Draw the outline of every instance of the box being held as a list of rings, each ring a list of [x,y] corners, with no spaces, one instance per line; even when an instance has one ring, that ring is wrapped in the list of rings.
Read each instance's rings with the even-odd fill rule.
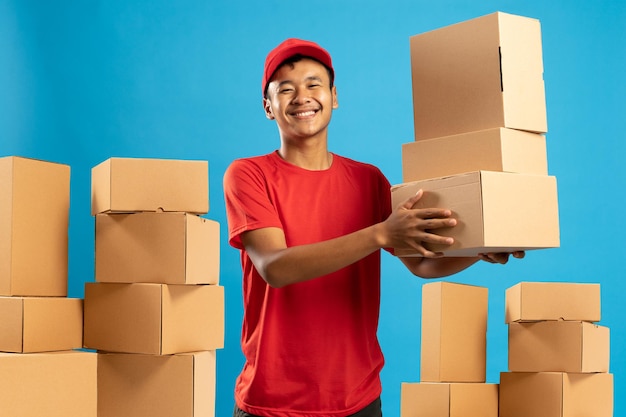
[[[54,297],[0,297],[0,351],[19,353],[46,352],[77,349],[82,348],[83,332],[83,300],[76,298]]]
[[[86,283],[84,303],[84,347],[108,352],[137,353],[160,355],[219,349],[224,346],[224,287],[215,285],[177,285],[138,283]]]
[[[146,416],[157,417],[215,417],[216,369],[216,359],[215,350],[191,353],[160,356],[156,355],[112,353],[98,353],[98,417],[142,417]]]
[[[540,23],[537,19],[497,12],[410,37],[415,139],[419,140],[500,127],[543,133],[547,132],[547,121]]]
[[[136,282],[178,284],[219,284],[220,252],[220,228],[218,222],[187,213],[167,213],[141,212],[129,214],[96,214],[95,249],[95,279],[99,282]]]
[[[11,296],[67,296],[68,266],[68,240],[70,189],[70,169],[68,165],[14,156],[0,157],[0,295]]]
[[[91,214],[118,212],[161,211],[186,212],[197,214],[207,214],[209,209],[208,186],[208,161],[202,161],[137,158],[109,158],[91,169]]]
[[[420,189],[424,190],[424,196],[416,203],[415,208],[449,208],[457,220],[457,226],[447,228],[437,229],[437,234],[454,238],[453,245],[425,244],[428,249],[438,252],[443,252],[445,256],[473,256],[487,252],[509,252],[534,249],[552,248],[560,246],[558,202],[556,178],[552,176],[522,174],[487,171],[479,171],[457,175],[394,185],[391,190],[393,207],[397,206],[415,194]],[[396,249],[394,253],[398,256],[421,256],[412,249]]]

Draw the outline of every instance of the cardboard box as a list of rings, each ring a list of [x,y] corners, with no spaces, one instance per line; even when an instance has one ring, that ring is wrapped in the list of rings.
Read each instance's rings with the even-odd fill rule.
[[[486,374],[486,342],[488,299],[488,289],[483,287],[440,281],[423,284],[422,289],[422,312],[420,376],[421,382],[485,382]]]
[[[509,371],[528,372],[570,372],[579,373],[608,372],[610,359],[610,331],[608,327],[600,326],[588,322],[572,321],[542,321],[536,322],[521,323],[515,322],[509,324],[508,339],[509,352],[508,357]]]
[[[410,142],[402,145],[402,162],[403,182],[409,182],[460,174],[468,172],[481,170],[540,175],[548,175],[546,141],[545,136],[538,134],[506,128],[495,128],[480,131]]]
[[[547,122],[540,23],[537,19],[498,12],[410,37],[415,138],[419,140],[500,127],[543,133],[547,131]]]
[[[135,354],[122,354],[118,353],[98,354],[98,417],[213,417],[215,413],[216,371],[216,359],[215,350],[193,353],[162,356]]]
[[[601,308],[600,285],[592,283],[542,282],[521,282],[505,290],[505,323],[523,321],[560,320],[598,322],[601,318]]]
[[[401,383],[401,412],[400,417],[498,417],[498,384],[468,383]]]
[[[99,282],[145,282],[175,284],[218,284],[220,267],[220,226],[218,222],[187,213],[165,213],[144,212],[129,214],[96,214],[95,249],[95,279]]]
[[[0,297],[0,351],[20,353],[33,352],[43,352],[78,349],[82,347],[83,325],[83,300],[76,298],[50,297]]]
[[[67,296],[68,266],[68,240],[70,189],[70,167],[67,165],[20,157],[11,156],[0,158],[0,295],[11,296]]]
[[[97,417],[97,361],[96,354],[92,352],[64,351],[65,352],[20,354],[12,353],[0,353],[0,415],[8,417]]]
[[[499,407],[499,417],[577,417],[582,416],[605,417],[613,417],[613,375],[606,373],[585,374],[569,373],[527,373],[514,372],[510,373],[501,373]]]
[[[176,285],[137,283],[86,283],[84,305],[84,347],[101,351],[128,353],[139,353],[161,355],[218,349],[224,346],[224,288],[216,285]]]
[[[197,214],[207,214],[209,209],[208,182],[208,161],[201,161],[135,158],[111,158],[92,168],[91,189],[91,215],[107,212],[167,211],[178,212],[187,212]]]
[[[451,210],[458,223],[455,227],[436,229],[435,234],[453,237],[456,241],[451,245],[425,244],[432,251],[442,252],[447,256],[475,256],[480,253],[491,252],[510,252],[514,251],[558,247],[560,243],[556,178],[552,176],[532,175],[486,171],[478,171],[452,176],[400,184],[391,188],[393,207],[397,206],[412,196],[420,189],[424,189],[424,196],[416,203],[415,208],[446,208]],[[397,256],[421,256],[412,249],[398,249],[394,250]]]

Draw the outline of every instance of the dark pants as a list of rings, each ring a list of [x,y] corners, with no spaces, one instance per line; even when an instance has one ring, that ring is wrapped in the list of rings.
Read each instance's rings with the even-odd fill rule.
[[[381,401],[380,397],[366,407],[360,411],[356,413],[347,417],[382,417]],[[254,415],[246,413],[236,406],[232,417],[259,417]]]

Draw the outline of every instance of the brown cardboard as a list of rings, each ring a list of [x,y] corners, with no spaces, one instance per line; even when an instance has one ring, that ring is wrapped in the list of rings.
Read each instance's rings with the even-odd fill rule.
[[[491,129],[411,142],[402,145],[402,164],[403,182],[409,182],[460,174],[467,172],[482,170],[540,175],[548,175],[546,141],[545,136],[529,132],[504,128]]]
[[[208,161],[202,161],[137,158],[111,158],[92,168],[91,175],[91,214],[110,212],[162,211],[185,212],[200,214],[207,214],[209,209],[208,184]]]
[[[558,247],[560,243],[556,178],[552,176],[519,174],[487,171],[477,171],[453,176],[400,184],[391,188],[393,207],[397,206],[415,194],[419,189],[424,189],[424,196],[416,203],[415,208],[446,208],[451,210],[458,223],[454,227],[437,229],[436,234],[453,237],[455,241],[451,246],[425,244],[430,250],[443,252],[447,256],[475,256],[480,253],[489,252],[505,252]],[[396,249],[394,253],[398,256],[420,256],[412,249]]]
[[[540,22],[536,19],[498,12],[410,37],[415,139],[419,140],[500,127],[543,133],[547,131],[547,123]]]
[[[215,350],[191,353],[161,356],[153,355],[113,353],[98,353],[98,417],[142,417],[146,416],[157,417],[211,417],[215,416],[216,362]]]
[[[420,378],[421,382],[485,382],[486,372],[486,342],[488,299],[488,289],[483,287],[440,281],[423,284],[422,289],[422,312]]]
[[[220,252],[220,228],[218,222],[187,213],[169,213],[143,212],[130,214],[96,214],[95,249],[95,279],[99,282],[145,282],[175,284],[219,284]]]
[[[11,296],[67,296],[68,264],[68,239],[70,188],[70,169],[68,165],[20,157],[10,156],[0,158],[0,295]]]
[[[175,285],[140,283],[86,283],[84,303],[84,347],[101,351],[128,353],[139,353],[160,355],[218,349],[224,346],[224,288],[216,285]]]
[[[498,384],[470,383],[401,383],[401,412],[400,417],[498,417]]]
[[[599,326],[588,322],[572,321],[541,321],[539,322],[513,322],[509,324],[508,339],[508,355],[509,371],[528,372],[571,372],[582,373],[609,372],[610,332],[609,327]]]
[[[606,373],[585,374],[579,373],[530,373],[513,372],[509,373],[501,373],[499,407],[499,416],[504,417],[578,417],[582,416],[605,417],[613,417],[613,406],[614,398],[613,375]]]
[[[0,415],[10,417],[97,417],[97,358],[94,352],[64,351],[63,352],[18,354],[14,353],[0,353]]]
[[[505,290],[505,323],[521,321],[560,320],[598,322],[601,318],[600,284],[590,283],[543,282],[521,282]]]
[[[20,353],[33,352],[44,352],[77,349],[82,347],[83,313],[83,300],[76,298],[52,297],[0,297],[0,351]]]

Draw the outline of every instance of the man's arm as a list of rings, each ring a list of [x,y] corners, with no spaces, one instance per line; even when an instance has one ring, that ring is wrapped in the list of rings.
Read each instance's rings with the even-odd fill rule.
[[[283,231],[279,228],[264,228],[245,232],[241,237],[243,245],[258,272],[271,287],[281,287],[291,284],[304,281],[334,272],[359,260],[379,249],[372,228],[363,229],[353,233],[333,239],[316,243],[297,246],[287,247]]]
[[[241,237],[244,248],[259,273],[271,286],[278,287],[304,281],[334,272],[359,260],[379,249],[393,247],[410,247],[416,250],[425,258],[437,258],[441,255],[424,249],[423,243],[444,244],[453,244],[453,239],[429,232],[444,227],[450,227],[456,225],[456,220],[451,218],[451,211],[444,209],[413,209],[413,205],[418,201],[422,194],[418,193],[395,209],[385,221],[341,237],[307,245],[288,247],[282,230],[278,228],[265,228],[244,232]],[[433,263],[428,272],[424,266],[412,271],[435,273],[440,262]],[[424,262],[421,257],[419,263]],[[442,263],[447,265],[448,261]]]
[[[481,254],[476,257],[450,257],[432,258],[410,257],[401,257],[399,258],[414,275],[424,278],[439,278],[455,274],[467,268],[481,260],[491,263],[506,264],[510,255],[519,259],[524,258],[526,252],[520,251],[516,251],[511,253],[491,253]]]

